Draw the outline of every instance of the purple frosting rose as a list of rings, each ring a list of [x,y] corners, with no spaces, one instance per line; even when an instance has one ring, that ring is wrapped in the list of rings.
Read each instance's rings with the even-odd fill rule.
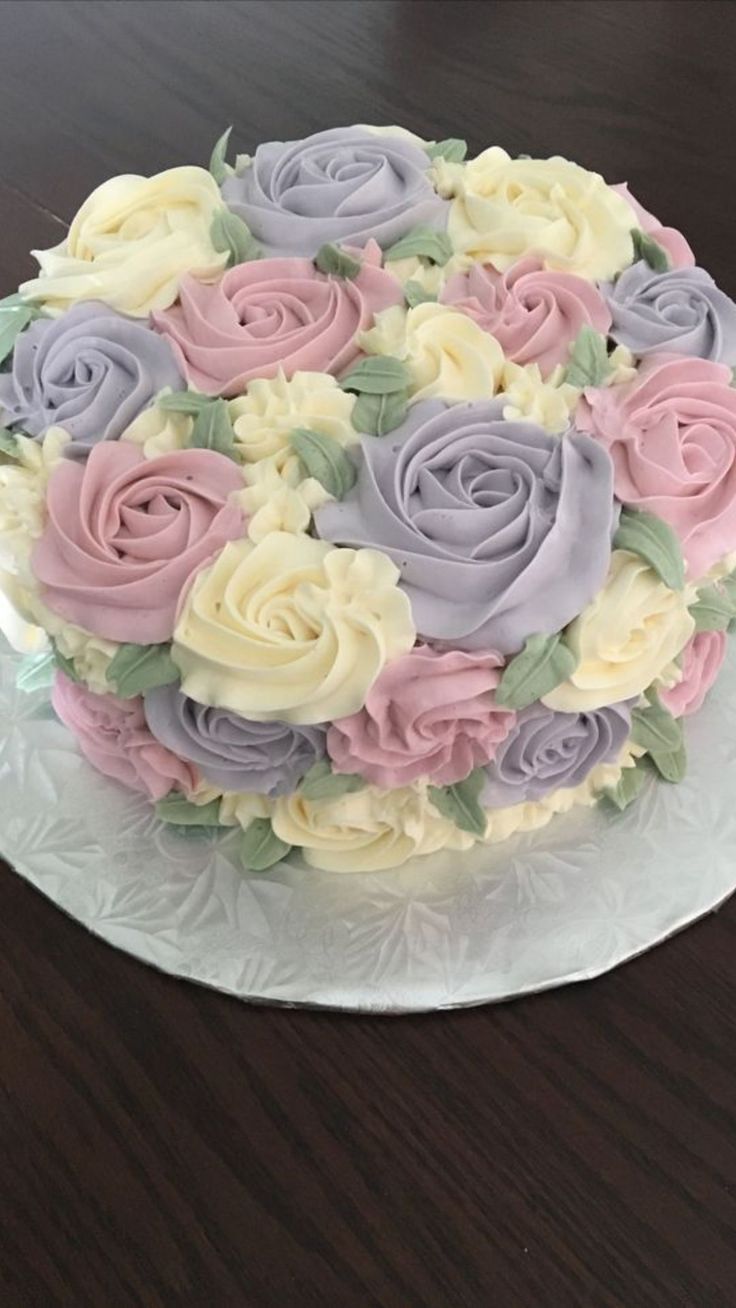
[[[5,422],[36,438],[42,436],[50,425],[59,424],[73,437],[66,453],[83,458],[99,440],[115,440],[165,386],[178,391],[186,386],[168,342],[137,319],[129,318],[98,302],[86,302],[75,306],[58,318],[38,318],[16,339],[11,372],[0,375],[0,409],[5,410]]]
[[[431,161],[423,149],[401,138],[374,134],[358,126],[321,131],[301,141],[261,143],[250,165],[239,176],[231,176],[222,185],[222,196],[229,208],[244,220],[267,254],[313,256],[325,242],[362,246],[372,237],[386,248],[418,224],[444,229],[450,204],[437,195],[427,175]]]
[[[297,726],[275,721],[263,722],[250,720],[227,710],[205,706],[184,695],[177,686],[168,685],[147,692],[144,699],[145,716],[151,733],[178,756],[196,764],[205,780],[225,791],[252,792],[274,796],[292,792],[309,768],[325,754],[325,730],[315,726]]]
[[[356,486],[343,501],[327,504],[315,514],[319,536],[338,544],[379,549],[391,557],[401,572],[401,583],[410,598],[416,627],[422,637],[468,650],[493,649],[505,654],[517,652],[531,633],[557,633],[579,613],[601,587],[606,575],[619,511],[613,496],[613,472],[610,456],[600,443],[572,428],[561,439],[530,423],[502,419],[503,400],[485,400],[451,405],[431,399],[414,405],[402,426],[383,439],[363,437]]]
[[[595,766],[601,763],[612,762],[617,758],[630,731],[630,712],[628,703],[620,703],[594,711],[578,713],[556,712],[540,703],[535,703],[519,713],[514,727],[498,748],[493,760],[486,767],[486,781],[479,800],[487,808],[502,808],[526,801],[535,801],[558,788],[571,788],[581,784]]]
[[[672,352],[730,365],[736,364],[736,304],[718,288],[709,274],[700,267],[673,268],[663,273],[654,272],[645,261],[639,261],[623,272],[615,282],[600,287],[612,314],[611,337],[641,357],[653,352]]]

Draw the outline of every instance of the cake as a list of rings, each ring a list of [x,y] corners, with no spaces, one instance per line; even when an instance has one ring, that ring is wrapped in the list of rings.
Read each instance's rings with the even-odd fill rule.
[[[463,140],[426,141],[401,128],[357,126],[264,145],[230,163],[228,132],[216,144],[209,164],[107,180],[84,201],[60,246],[35,253],[40,273],[0,304],[0,622],[21,658],[19,684],[48,686],[53,707],[90,763],[118,784],[146,793],[161,820],[189,835],[238,826],[242,866],[264,872],[286,857],[335,872],[391,869],[414,857],[501,841],[579,806],[605,805],[613,821],[650,778],[676,783],[686,767],[683,721],[699,708],[718,674],[736,604],[736,305],[697,263],[685,238],[644,209],[628,190],[567,159],[514,157],[496,145],[469,159]]]

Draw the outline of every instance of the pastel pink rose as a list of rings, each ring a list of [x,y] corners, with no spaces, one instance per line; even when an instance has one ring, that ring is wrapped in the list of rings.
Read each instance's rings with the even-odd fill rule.
[[[610,311],[594,284],[572,274],[545,270],[542,261],[532,257],[522,258],[502,274],[489,265],[474,264],[467,273],[457,273],[449,278],[440,296],[441,301],[462,310],[497,339],[507,357],[518,364],[538,364],[543,375],[547,375],[559,364],[569,362],[569,348],[585,324],[605,334],[611,323]]]
[[[419,647],[386,665],[369,692],[362,711],[332,723],[327,734],[327,748],[336,773],[356,773],[383,789],[392,789],[425,777],[437,785],[448,785],[463,779],[476,767],[489,761],[516,721],[516,714],[495,704],[493,692],[499,681],[502,659],[494,653],[475,654],[459,651],[441,652],[428,647]]]
[[[95,768],[133,790],[146,794],[151,800],[158,801],[174,787],[190,794],[199,781],[196,770],[158,742],[147,728],[142,698],[122,699],[110,694],[97,695],[58,671],[52,691],[52,704],[57,715],[75,737],[82,753]]]
[[[653,354],[647,357],[633,381],[612,387],[586,390],[577,408],[575,423],[579,429],[590,432],[608,449],[613,461],[615,495],[625,504],[645,509],[668,522],[680,539],[690,575],[698,580],[724,555],[736,549],[736,390],[730,386],[731,370],[722,364],[678,355]]]
[[[681,268],[695,265],[695,256],[684,235],[676,229],[664,226],[657,218],[646,210],[629,192],[627,183],[614,184],[611,189],[624,197],[635,212],[642,230],[653,237],[667,253],[672,267]]]
[[[271,378],[282,370],[288,379],[299,370],[340,374],[361,354],[356,340],[358,333],[369,326],[377,312],[404,302],[402,287],[394,277],[380,267],[380,250],[374,241],[364,250],[361,272],[353,280],[320,273],[312,261],[305,258],[275,258],[255,260],[234,266],[216,283],[206,285],[188,276],[181,281],[179,303],[170,309],[153,315],[153,325],[168,338],[191,385],[206,394],[238,395],[253,378]]]
[[[686,716],[699,710],[716,679],[724,660],[726,652],[726,633],[722,631],[705,631],[696,633],[685,647],[682,657],[682,680],[672,688],[660,692],[660,700],[674,717]]]
[[[93,448],[86,463],[62,461],[52,473],[47,492],[47,526],[32,555],[32,568],[43,589],[43,598],[50,609],[93,634],[115,641],[145,644],[165,641],[172,636],[179,596],[192,574],[230,540],[244,534],[244,513],[229,497],[243,487],[242,475],[235,462],[220,454],[206,449],[187,449],[148,460],[134,444],[122,441],[100,443]]]

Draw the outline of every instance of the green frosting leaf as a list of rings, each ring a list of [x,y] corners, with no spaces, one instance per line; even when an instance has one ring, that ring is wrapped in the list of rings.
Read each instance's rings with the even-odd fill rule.
[[[351,420],[356,430],[379,437],[384,436],[401,424],[406,416],[408,405],[408,390],[381,395],[360,394],[353,408]]]
[[[215,402],[215,397],[188,390],[166,393],[157,396],[154,403],[156,407],[166,412],[180,413],[189,416],[197,416],[201,411]]]
[[[73,660],[68,658],[60,652],[58,648],[54,644],[53,655],[54,661],[59,669],[71,680],[80,683],[82,679],[77,672],[74,665]]]
[[[640,760],[635,767],[624,768],[618,781],[615,786],[606,788],[602,791],[601,798],[620,811],[624,811],[639,794],[643,787],[648,775],[647,769]]]
[[[463,162],[467,154],[467,142],[460,138],[448,138],[426,147],[426,152],[431,159],[442,158],[448,162],[457,163]]]
[[[242,837],[240,848],[240,859],[244,868],[254,871],[265,871],[284,858],[291,852],[292,846],[280,839],[273,831],[269,818],[255,818],[250,822]]]
[[[357,775],[333,773],[328,759],[321,759],[314,763],[304,776],[299,787],[299,792],[305,799],[316,800],[339,797],[346,794],[357,792],[365,787],[365,781]]]
[[[508,662],[495,693],[496,702],[504,707],[515,709],[521,709],[536,701],[571,676],[577,665],[575,657],[559,633],[554,635],[535,634],[528,638],[522,651]]]
[[[437,265],[444,266],[453,255],[453,247],[446,233],[424,226],[417,226],[384,252],[384,263],[412,257],[424,258]]]
[[[632,229],[631,234],[634,250],[634,261],[643,260],[656,272],[666,272],[669,268],[669,259],[663,247],[651,236],[645,233],[640,229]]]
[[[195,419],[190,439],[190,447],[212,450],[229,457],[235,458],[234,432],[230,421],[228,407],[224,400],[216,399],[210,404],[201,408]]]
[[[171,657],[170,644],[158,644],[142,645],[126,642],[119,647],[107,668],[106,677],[121,698],[131,698],[159,686],[167,685],[180,681],[180,672]]]
[[[38,308],[16,293],[0,301],[0,364],[4,361],[13,350],[17,336],[35,319],[43,315]]]
[[[4,454],[12,458],[18,458],[20,453],[18,442],[15,435],[4,427],[0,427],[0,453]]]
[[[428,797],[436,809],[445,817],[452,821],[460,829],[480,838],[486,833],[487,817],[479,802],[479,797],[485,783],[485,772],[481,766],[473,770],[464,780],[448,786],[440,787],[428,786]]]
[[[420,282],[411,279],[404,284],[404,293],[406,301],[409,307],[412,308],[422,303],[437,301],[437,297],[422,286]]]
[[[614,548],[625,550],[638,555],[655,570],[667,587],[673,590],[683,590],[685,575],[683,558],[679,540],[670,526],[658,517],[647,512],[623,509],[613,541]]]
[[[233,171],[226,162],[227,147],[233,126],[229,126],[217,140],[211,154],[209,164],[209,171],[219,186],[230,176]]]
[[[183,794],[172,790],[168,795],[156,803],[155,808],[156,815],[162,820],[173,825],[182,826],[215,827],[219,825],[219,815],[220,799],[215,799],[203,805],[196,805],[187,800]]]
[[[383,395],[408,389],[410,385],[410,376],[403,362],[391,356],[372,356],[362,359],[339,383],[343,390],[376,395]]]
[[[730,587],[728,588],[723,584],[716,583],[702,588],[698,592],[697,599],[689,610],[695,621],[695,632],[710,631],[726,631],[736,614],[736,603]]]
[[[297,428],[290,434],[290,443],[300,462],[306,476],[316,478],[333,498],[340,500],[346,495],[356,482],[357,474],[356,468],[344,450],[330,437],[307,428]]]
[[[351,280],[358,276],[361,271],[362,266],[361,262],[341,250],[338,246],[329,243],[322,245],[315,256],[314,263],[318,270],[325,274],[329,274]]]
[[[260,249],[245,222],[225,207],[216,211],[211,223],[210,236],[215,250],[228,253],[228,267],[248,261],[254,260],[260,257]]]
[[[687,770],[687,758],[684,740],[680,741],[678,748],[672,751],[658,751],[645,756],[663,779],[671,783],[677,783],[683,780]]]
[[[670,753],[680,748],[682,741],[682,724],[654,696],[648,707],[633,708],[631,715],[631,740],[652,755],[662,752]]]
[[[589,324],[585,324],[580,330],[570,352],[571,357],[565,373],[565,381],[571,385],[581,388],[599,386],[612,370],[608,357],[605,337],[593,329]]]
[[[23,692],[30,693],[43,689],[48,689],[53,685],[56,662],[53,652],[47,652],[39,654],[28,655],[21,660],[16,676],[16,688]]]

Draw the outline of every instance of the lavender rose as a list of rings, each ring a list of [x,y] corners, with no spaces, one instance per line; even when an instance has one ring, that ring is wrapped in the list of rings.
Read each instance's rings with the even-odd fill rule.
[[[486,780],[480,802],[488,808],[502,808],[526,801],[536,801],[553,790],[578,786],[598,764],[616,761],[630,730],[630,712],[627,703],[620,703],[594,711],[578,713],[556,712],[537,702],[520,712],[515,726],[498,748],[493,760],[486,768]]]
[[[385,248],[418,224],[444,229],[450,204],[437,195],[428,177],[429,158],[423,149],[404,139],[376,134],[359,127],[346,127],[319,132],[301,141],[261,143],[248,167],[240,175],[227,178],[221,190],[227,206],[244,220],[266,253],[313,256],[323,244],[338,242],[362,247],[372,236]]]
[[[103,304],[87,301],[72,308],[61,317],[37,319],[16,341],[11,372],[0,375],[0,409],[5,410],[5,422],[33,436],[42,436],[49,426],[59,424],[73,437],[66,453],[84,457],[95,442],[116,439],[164,386],[180,391],[185,385],[169,343],[138,320],[121,315]]]
[[[414,405],[403,425],[386,438],[363,437],[356,488],[341,502],[326,505],[315,515],[320,536],[336,543],[378,549],[390,556],[399,568],[419,635],[463,649],[493,649],[505,654],[517,652],[531,633],[556,633],[580,612],[604,583],[618,514],[613,497],[613,470],[610,457],[599,443],[572,429],[561,440],[531,423],[502,420],[503,400],[477,401],[452,405],[432,399]]]
[[[292,792],[307,771],[325,753],[325,731],[317,726],[297,726],[276,721],[252,721],[229,711],[203,705],[184,695],[174,686],[164,686],[147,692],[144,702],[146,721],[153,736],[179,757],[195,763],[204,779],[225,791],[250,792],[275,796]]]
[[[601,288],[612,315],[610,334],[616,341],[641,356],[654,352],[673,352],[731,365],[736,364],[736,304],[718,288],[708,273],[700,267],[673,268],[663,273],[656,273],[643,261],[639,261],[623,272],[614,284],[607,284]]]

